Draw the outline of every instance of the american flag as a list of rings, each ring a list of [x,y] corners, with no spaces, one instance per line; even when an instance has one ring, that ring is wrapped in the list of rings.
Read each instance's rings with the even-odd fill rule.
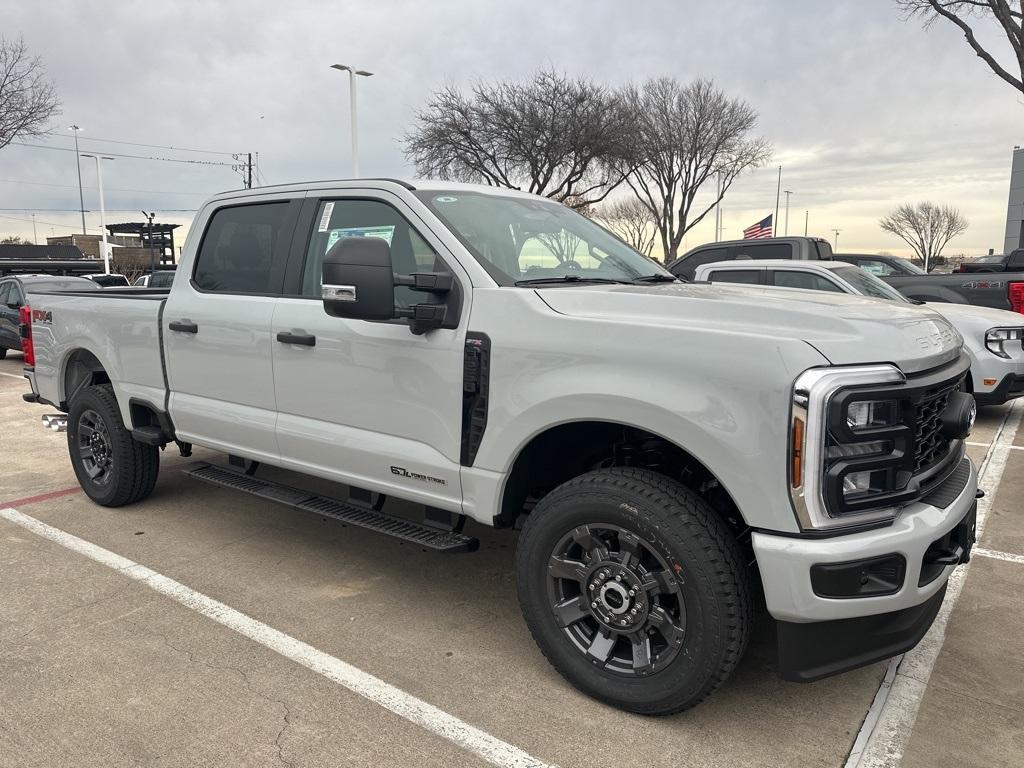
[[[766,218],[758,222],[743,230],[743,239],[754,239],[769,238],[773,236],[773,232],[772,221],[773,215],[769,214]]]

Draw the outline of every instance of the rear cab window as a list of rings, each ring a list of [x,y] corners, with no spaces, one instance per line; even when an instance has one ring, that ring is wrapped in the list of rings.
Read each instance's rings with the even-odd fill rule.
[[[751,240],[750,244],[744,243],[735,248],[736,258],[765,259],[784,259],[791,260],[793,257],[793,246],[789,243],[759,243],[755,240]]]
[[[214,212],[208,224],[199,248],[192,277],[195,288],[203,292],[239,294],[273,295],[279,293],[294,222],[292,203],[288,201],[274,201],[223,207]]]
[[[708,276],[708,281],[713,282],[746,284],[757,285],[761,283],[762,270],[749,270],[733,269],[726,270],[713,270]]]
[[[684,277],[689,280],[693,279],[698,267],[719,261],[730,260],[728,249],[724,247],[714,247],[695,251],[673,266],[670,271],[675,275]]]

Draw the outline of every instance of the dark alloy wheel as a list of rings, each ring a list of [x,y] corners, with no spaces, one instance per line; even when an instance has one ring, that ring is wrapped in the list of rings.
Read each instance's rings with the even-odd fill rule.
[[[548,599],[565,636],[586,657],[603,665],[604,670],[621,674],[645,676],[660,671],[674,659],[682,646],[686,627],[686,607],[681,587],[667,561],[633,533],[618,525],[580,525],[562,538],[555,547],[548,564]]]
[[[94,410],[89,409],[82,412],[77,421],[76,444],[78,454],[86,473],[94,484],[100,487],[107,486],[111,481],[114,472],[112,451],[109,433],[105,422]]]
[[[584,693],[624,710],[651,715],[671,714],[696,705],[726,681],[746,648],[752,610],[750,575],[742,551],[725,522],[700,497],[674,480],[643,469],[613,468],[593,471],[568,481],[544,496],[528,516],[516,552],[516,583],[524,617],[538,646],[557,671]]]
[[[154,489],[159,469],[159,448],[135,441],[123,422],[119,406],[110,383],[88,387],[75,394],[69,407],[67,437],[71,462],[80,484],[87,495],[99,505],[114,507],[129,504],[147,497]]]

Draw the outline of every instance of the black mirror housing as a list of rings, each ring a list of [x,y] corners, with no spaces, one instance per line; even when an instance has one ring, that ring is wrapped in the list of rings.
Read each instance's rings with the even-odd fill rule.
[[[389,244],[381,238],[350,237],[341,239],[326,254],[322,268],[322,298],[325,311],[330,316],[368,320],[387,320],[395,317],[394,275]]]

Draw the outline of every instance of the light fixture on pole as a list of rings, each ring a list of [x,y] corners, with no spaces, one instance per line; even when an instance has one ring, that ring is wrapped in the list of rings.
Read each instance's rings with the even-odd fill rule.
[[[84,212],[84,199],[82,187],[82,183],[80,163],[79,150],[78,132],[82,130],[77,124],[71,124],[68,129],[74,131],[76,159],[76,166],[78,178],[78,184],[80,200],[80,208],[82,227],[82,233],[86,235],[86,226]]]
[[[835,237],[833,250],[836,251],[838,248],[838,239],[839,235],[842,230],[837,228],[833,228],[834,237]]]
[[[784,190],[785,198],[785,223],[784,234],[788,236],[788,224],[789,210],[790,198],[792,191],[788,190]]]
[[[333,64],[331,68],[349,73],[350,95],[351,140],[352,148],[352,175],[355,179],[359,176],[358,155],[357,99],[356,76],[370,77],[374,73],[355,69],[347,65]]]
[[[82,154],[81,157],[89,157],[94,159],[96,164],[97,182],[99,198],[102,258],[104,262],[104,274],[110,274],[110,254],[107,241],[107,233],[105,221],[105,209],[101,165],[101,160],[114,160],[112,157],[87,154]]]
[[[148,239],[151,265],[150,276],[151,281],[156,269],[156,261],[153,246],[153,218],[155,217],[155,213],[148,213],[144,211],[141,211],[144,217],[148,218]]]

